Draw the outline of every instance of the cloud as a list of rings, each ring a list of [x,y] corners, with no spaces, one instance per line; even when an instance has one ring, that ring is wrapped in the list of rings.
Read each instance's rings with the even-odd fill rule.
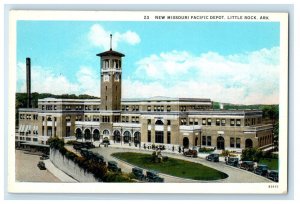
[[[262,49],[257,51],[226,56],[223,56],[215,52],[204,53],[199,56],[195,56],[185,51],[173,51],[156,55],[151,55],[140,60],[136,64],[137,67],[133,78],[137,81],[129,81],[125,83],[132,89],[132,84],[136,84],[143,88],[147,94],[142,91],[131,93],[124,88],[124,94],[128,97],[137,97],[139,94],[152,96],[166,94],[165,96],[184,97],[201,97],[210,98],[217,101],[226,102],[247,104],[260,103],[266,104],[279,102],[279,48],[275,47],[270,49]]]
[[[88,38],[91,44],[95,46],[101,47],[107,51],[110,47],[110,34],[114,34],[113,35],[112,45],[114,50],[118,47],[119,43],[126,43],[130,45],[134,45],[139,44],[141,40],[138,34],[134,32],[129,30],[123,33],[116,32],[114,33],[110,31],[104,29],[101,25],[97,24],[94,24],[90,29],[88,34]]]
[[[67,78],[59,73],[55,73],[51,68],[47,67],[47,68],[39,66],[32,66],[31,71],[31,75],[32,85],[31,83],[32,92],[46,93],[59,94],[87,94],[95,96],[100,96],[100,83],[99,78],[92,68],[81,66],[77,72],[76,71],[74,78],[76,79],[73,83]],[[17,92],[26,92],[26,67],[25,63],[18,62],[17,67]]]

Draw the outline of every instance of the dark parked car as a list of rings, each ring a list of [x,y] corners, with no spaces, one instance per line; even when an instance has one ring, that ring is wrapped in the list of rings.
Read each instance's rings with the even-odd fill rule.
[[[149,182],[164,182],[164,179],[158,176],[158,173],[154,171],[147,171],[146,174],[146,180]]]
[[[101,155],[97,153],[94,153],[93,156],[93,160],[100,163],[104,163],[104,157]]]
[[[143,175],[143,170],[139,168],[135,167],[133,169],[132,167],[132,172],[135,177],[139,180],[145,180],[146,178],[144,174]]]
[[[197,150],[193,150],[189,149],[189,150],[184,152],[184,154],[183,152],[184,156],[190,157],[194,157],[194,158],[198,156],[198,154]]]
[[[226,164],[231,166],[238,167],[239,165],[239,158],[235,157],[228,157],[227,162],[226,160]]]
[[[219,154],[216,154],[215,153],[208,155],[206,158],[206,160],[214,162],[219,162]]]
[[[40,160],[44,160],[49,159],[49,156],[45,154],[43,154],[40,158]]]
[[[244,161],[240,164],[240,168],[243,169],[244,169],[248,171],[254,171],[254,162],[252,161]]]
[[[46,170],[45,163],[43,161],[39,161],[37,165],[37,167],[41,170]]]
[[[262,176],[267,176],[268,172],[268,166],[263,164],[259,164],[254,170],[254,173]]]
[[[278,182],[279,181],[278,176],[278,171],[276,170],[269,170],[267,176],[267,178],[273,181]]]
[[[121,168],[118,167],[117,162],[113,161],[108,161],[108,167],[107,165],[108,170],[119,173],[121,172]]]
[[[73,148],[78,151],[82,148],[83,148],[83,144],[79,142],[78,142],[74,144],[73,143]]]

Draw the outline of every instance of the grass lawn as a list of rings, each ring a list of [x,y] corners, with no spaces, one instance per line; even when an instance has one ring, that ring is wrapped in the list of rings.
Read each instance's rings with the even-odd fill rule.
[[[267,165],[269,169],[274,170],[278,170],[278,159],[271,158],[273,159],[268,158],[264,158],[260,160],[259,163],[260,164],[265,164]]]
[[[228,177],[228,175],[224,173],[208,167],[203,165],[187,161],[171,158],[169,157],[168,161],[161,163],[153,163],[151,160],[151,155],[149,154],[134,153],[130,152],[123,153],[116,153],[112,154],[112,156],[145,169],[154,170],[166,174],[179,177],[192,179],[197,180],[214,180],[223,179]]]

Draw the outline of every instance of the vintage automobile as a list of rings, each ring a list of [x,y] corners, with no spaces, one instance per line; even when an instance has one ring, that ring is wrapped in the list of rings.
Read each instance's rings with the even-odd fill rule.
[[[118,167],[117,162],[113,161],[108,161],[108,165],[107,166],[108,170],[118,173],[121,173],[121,168]]]
[[[278,182],[279,181],[278,176],[278,171],[276,170],[269,170],[267,176],[267,178],[275,182]]]
[[[262,176],[267,176],[268,172],[268,166],[263,164],[259,164],[254,170],[254,173]]]
[[[43,161],[39,161],[37,165],[37,167],[41,170],[46,170],[45,163]]]
[[[189,149],[189,150],[184,152],[183,155],[188,157],[192,157],[196,158],[198,155],[198,154],[197,150],[193,150]]]
[[[135,177],[136,179],[137,177],[137,179],[142,181],[146,179],[145,175],[143,173],[143,169],[135,167],[133,169],[132,167],[132,172]]]
[[[208,155],[206,158],[207,161],[218,162],[219,162],[219,154],[217,154],[213,153],[213,154]]]
[[[102,163],[104,163],[104,157],[98,153],[93,153],[93,155],[92,159],[97,162]]]
[[[44,160],[49,159],[49,156],[45,154],[43,154],[40,158],[40,160]]]
[[[228,157],[227,162],[226,160],[226,164],[231,166],[238,167],[239,167],[239,158],[235,157]]]
[[[164,182],[164,178],[162,178],[158,176],[158,172],[152,171],[147,171],[146,174],[146,180],[149,182]]]
[[[82,143],[80,142],[76,142],[73,144],[73,148],[77,151],[78,151],[82,148],[84,147]]]
[[[242,169],[246,169],[245,170],[253,172],[254,170],[254,162],[252,161],[242,161],[241,165],[240,163],[240,168]]]

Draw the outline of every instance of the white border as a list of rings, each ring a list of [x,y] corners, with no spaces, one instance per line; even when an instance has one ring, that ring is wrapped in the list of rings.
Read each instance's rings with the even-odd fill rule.
[[[115,16],[116,12],[80,11],[11,11],[9,22],[9,83],[9,107],[8,118],[9,124],[8,133],[8,163],[9,167],[8,174],[8,192],[36,193],[220,193],[224,194],[235,193],[262,194],[275,194],[287,192],[287,116],[288,94],[287,90],[288,78],[288,32],[288,27],[287,14],[283,13],[246,13],[252,15],[268,15],[271,21],[280,21],[280,54],[281,61],[280,84],[280,155],[280,167],[279,165],[280,180],[278,184],[278,188],[268,188],[269,183],[250,184],[218,183],[181,183],[177,185],[173,183],[154,184],[144,183],[133,184],[115,183],[81,183],[77,184],[63,183],[37,183],[15,182],[15,176],[14,131],[15,111],[14,106],[15,102],[16,80],[16,20],[86,20],[119,21],[144,21],[144,15],[154,16],[155,15],[161,15],[167,12],[131,12],[121,11]],[[168,15],[232,15],[245,15],[245,13],[211,12],[169,12]]]

